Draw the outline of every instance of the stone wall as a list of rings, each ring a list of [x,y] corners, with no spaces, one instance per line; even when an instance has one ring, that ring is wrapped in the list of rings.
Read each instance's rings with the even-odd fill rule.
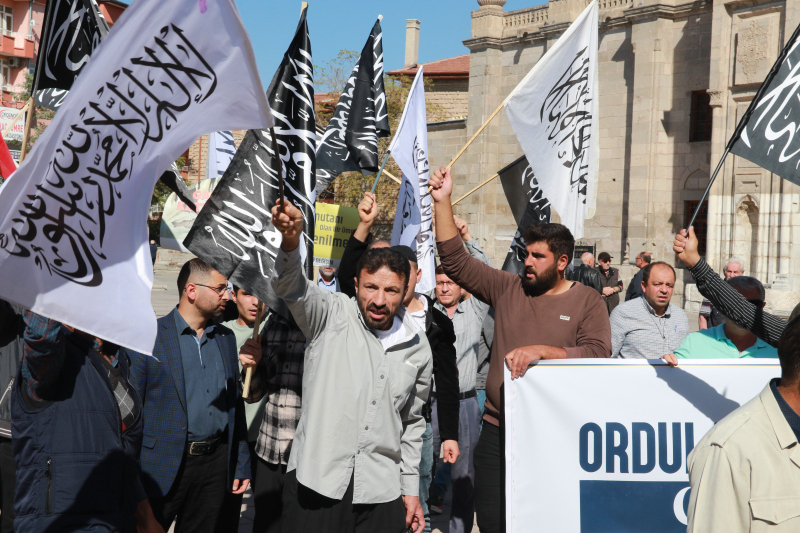
[[[641,249],[679,268],[678,298],[691,278],[677,262],[671,248],[672,236],[688,222],[687,202],[699,200],[729,136],[786,40],[800,21],[800,3],[780,1],[736,1],[696,2],[677,0],[601,0],[599,35],[600,162],[596,216],[588,222],[584,242],[610,253],[626,281],[637,271],[632,262]],[[800,240],[790,238],[800,227],[798,188],[739,158],[731,157],[712,191],[709,208],[708,259],[714,268],[728,255],[740,255],[753,265],[748,271],[771,285],[778,301],[800,281],[788,268],[800,258]],[[467,136],[472,135],[586,6],[588,0],[553,0],[548,4],[510,12],[502,11],[502,2],[491,2],[472,13],[471,37],[464,44],[471,50]],[[462,175],[455,183],[456,198],[523,153],[502,111],[462,158]],[[487,251],[497,265],[503,260],[515,227],[500,183],[491,183],[456,208],[473,225],[473,234],[489,236]],[[689,142],[692,91],[710,91],[714,108],[714,130],[711,142]],[[696,306],[698,296],[687,290],[687,307]]]
[[[437,111],[439,116],[433,117],[428,117],[430,122],[448,121],[467,118],[468,110],[468,97],[469,79],[463,79],[459,80],[437,79],[431,85],[429,90],[426,93],[426,100],[431,107]]]

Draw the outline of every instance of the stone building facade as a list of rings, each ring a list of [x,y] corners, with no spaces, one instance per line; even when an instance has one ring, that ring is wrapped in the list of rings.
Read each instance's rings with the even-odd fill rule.
[[[600,0],[599,34],[600,164],[596,215],[588,223],[582,243],[610,253],[626,281],[633,277],[635,255],[642,250],[650,251],[655,259],[677,264],[671,245],[674,234],[684,226],[700,198],[735,126],[789,37],[800,22],[800,2],[793,0]],[[792,244],[800,229],[800,191],[796,186],[736,156],[728,156],[697,225],[704,237],[706,259],[719,271],[725,258],[734,254],[745,259],[746,272],[771,285],[767,304],[778,314],[788,314],[800,298],[800,266],[800,243]],[[472,12],[471,36],[463,42],[469,50],[468,115],[464,126],[430,124],[429,144],[431,168],[447,164],[458,149],[501,104],[503,100],[584,9],[589,0],[552,0],[544,5],[504,12],[505,0],[478,0],[479,8]],[[465,193],[523,153],[504,113],[500,113],[454,166],[455,197]],[[466,218],[496,265],[501,265],[516,229],[499,180],[495,180],[461,202],[456,211]],[[675,300],[696,311],[700,299],[686,270],[679,267]]]

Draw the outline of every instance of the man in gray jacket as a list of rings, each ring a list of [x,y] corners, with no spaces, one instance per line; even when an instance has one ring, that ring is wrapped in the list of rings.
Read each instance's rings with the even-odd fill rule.
[[[278,205],[272,209],[272,223],[282,234],[281,249],[276,260],[272,283],[276,294],[283,299],[309,343],[305,354],[301,416],[295,435],[283,497],[284,511],[283,531],[294,533],[327,533],[398,532],[409,526],[419,533],[425,525],[419,498],[419,468],[423,434],[427,426],[421,411],[428,398],[432,371],[432,354],[425,335],[410,315],[406,314],[402,304],[410,273],[409,261],[399,252],[389,249],[371,249],[363,255],[357,268],[355,299],[321,289],[304,277],[300,254],[303,220],[301,212],[288,202],[282,212]]]

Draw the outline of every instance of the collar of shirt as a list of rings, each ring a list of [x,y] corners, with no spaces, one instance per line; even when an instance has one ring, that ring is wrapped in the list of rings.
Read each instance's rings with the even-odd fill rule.
[[[180,335],[190,335],[197,337],[197,334],[195,330],[189,326],[176,307],[174,315],[175,323],[177,330]],[[216,325],[212,322],[205,327],[202,340],[198,338],[199,342],[204,342],[208,338],[213,338],[215,331]]]
[[[397,342],[393,342],[391,345],[384,347],[387,349],[393,346],[401,344],[411,339],[419,331],[423,331],[416,324],[413,319],[407,320],[405,319],[406,313],[405,307],[401,307],[395,316],[392,328],[393,330],[398,323],[403,333],[402,336],[397,338]],[[381,338],[376,331],[368,326],[365,321],[360,309],[356,306],[359,319],[364,327],[375,335],[379,339]]]
[[[467,304],[468,299],[462,298],[457,305],[454,313],[463,313],[467,310],[465,308]],[[449,317],[448,308],[443,305],[434,297],[434,307],[442,312]]]
[[[321,284],[329,287],[334,286],[335,286],[337,280],[335,276],[334,276],[330,282],[325,281],[321,275],[322,274],[318,275],[318,285]]]
[[[725,324],[722,324],[705,330],[712,334],[714,339],[727,345],[738,351],[738,349],[727,336],[724,330]],[[761,339],[757,337],[755,343],[740,353],[740,358],[766,348],[773,348]]]
[[[666,311],[663,315],[659,316],[654,309],[649,303],[644,296],[639,297],[643,303],[650,314],[654,316],[654,318],[671,318],[671,313],[672,303],[668,304]]]
[[[770,381],[770,387],[775,398],[787,422],[798,440],[800,442],[800,417],[789,405],[777,389],[780,379],[776,378]]]

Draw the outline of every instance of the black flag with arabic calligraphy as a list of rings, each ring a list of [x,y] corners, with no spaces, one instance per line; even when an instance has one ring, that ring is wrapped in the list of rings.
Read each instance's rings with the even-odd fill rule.
[[[545,198],[527,159],[524,155],[498,172],[505,194],[518,227],[502,269],[515,274],[521,274],[524,270],[524,260],[527,253],[525,244],[522,238],[524,231],[528,226],[549,223],[551,219],[551,209],[550,202]]]
[[[341,173],[351,171],[360,171],[365,174],[378,172],[378,138],[388,137],[390,132],[383,75],[382,31],[379,19],[375,24],[347,83],[321,141],[317,153],[317,193],[322,192]]]
[[[95,0],[48,0],[46,8],[44,24],[44,34],[45,40],[35,74],[34,87],[41,91],[49,89],[70,90],[74,81],[83,69],[102,40],[108,33],[108,26],[99,9]],[[42,103],[58,106],[62,100],[51,95],[43,97]]]
[[[800,124],[800,37],[800,25],[780,55],[738,126],[730,143],[731,152],[744,158],[796,184],[800,184],[800,134],[797,129]]]
[[[229,279],[233,284],[248,290],[275,311],[288,316],[285,304],[274,295],[269,281],[282,237],[271,223],[271,210],[279,196],[278,163],[275,158],[271,130],[249,130],[219,183],[197,217],[183,245]],[[313,67],[310,42],[304,9],[295,35],[267,92],[268,100],[275,119],[274,131],[285,182],[286,199],[300,209],[305,219],[301,251],[307,276],[312,277],[315,215],[315,164],[316,132],[314,105]]]

